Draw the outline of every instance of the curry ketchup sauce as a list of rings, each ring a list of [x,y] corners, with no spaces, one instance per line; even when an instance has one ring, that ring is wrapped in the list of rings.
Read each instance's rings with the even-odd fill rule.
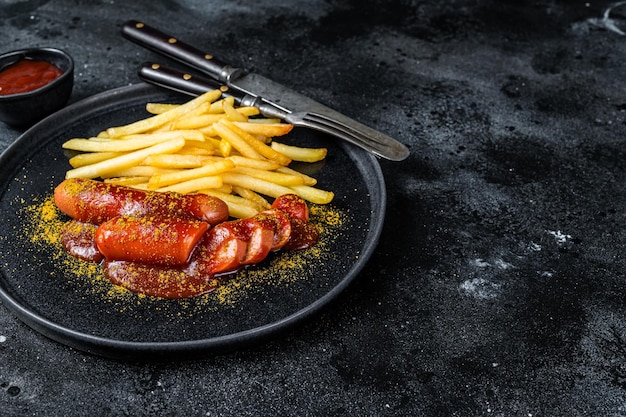
[[[38,89],[46,85],[63,74],[63,71],[53,64],[46,61],[40,61],[23,59],[8,66],[0,71],[0,95],[7,95],[24,93]]]

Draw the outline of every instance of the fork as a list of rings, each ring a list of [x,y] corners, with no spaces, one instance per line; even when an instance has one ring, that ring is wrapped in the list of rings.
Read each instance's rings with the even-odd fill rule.
[[[387,145],[376,140],[375,135],[367,136],[352,128],[336,118],[331,119],[319,113],[311,112],[292,112],[265,100],[261,97],[251,95],[226,86],[213,79],[191,74],[153,63],[144,63],[139,70],[139,77],[146,82],[189,95],[199,95],[209,90],[218,89],[222,91],[225,96],[232,96],[239,105],[259,108],[260,113],[266,117],[278,118],[293,125],[312,129],[337,137],[363,149],[379,157],[389,159]]]

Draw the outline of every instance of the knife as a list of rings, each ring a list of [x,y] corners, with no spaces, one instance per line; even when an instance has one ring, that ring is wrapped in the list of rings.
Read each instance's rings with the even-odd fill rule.
[[[369,150],[376,155],[390,160],[401,161],[408,157],[409,151],[406,146],[394,139],[346,116],[308,97],[258,74],[248,73],[241,69],[233,67],[221,61],[213,56],[143,23],[135,20],[130,20],[122,25],[121,32],[123,37],[146,48],[183,63],[204,73],[227,86],[239,95],[257,98],[256,107],[265,104],[271,109],[277,109],[281,115],[296,115],[308,114],[318,120],[331,121],[336,131],[342,130],[352,132],[352,136],[361,138],[365,141],[370,142],[372,146],[356,143],[362,147],[370,146]]]

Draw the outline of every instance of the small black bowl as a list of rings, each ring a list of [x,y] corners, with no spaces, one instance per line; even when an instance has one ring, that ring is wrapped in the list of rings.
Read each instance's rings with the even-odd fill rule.
[[[70,55],[62,50],[51,48],[31,48],[10,52],[0,55],[0,71],[12,64],[24,59],[39,61],[46,61],[55,65],[64,73],[42,87],[27,92],[4,95],[0,95],[0,120],[11,126],[18,127],[27,127],[60,109],[68,102],[73,88],[74,78],[74,62]]]

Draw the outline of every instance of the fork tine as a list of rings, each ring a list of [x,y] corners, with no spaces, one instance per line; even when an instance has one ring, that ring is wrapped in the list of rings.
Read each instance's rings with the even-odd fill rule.
[[[345,124],[338,120],[330,118],[320,113],[307,113],[304,118],[315,122],[329,126],[332,126],[339,130],[344,131],[348,134],[361,138],[365,141],[372,142],[382,145],[382,143],[373,137],[367,136],[356,130],[349,125]]]
[[[264,101],[259,97],[252,97],[250,96],[241,101],[241,105],[250,105],[258,108],[262,114],[269,117],[278,117],[287,122],[295,125],[312,129],[337,137],[362,148],[379,156],[385,157],[384,152],[384,148],[377,142],[370,139],[370,138],[350,129],[346,126],[333,119],[323,117],[317,113],[305,112],[289,113],[270,104]]]
[[[368,136],[366,136],[344,124],[343,124],[338,121],[323,116],[317,113],[306,113],[302,118],[303,124],[309,128],[316,129],[341,138],[368,151],[374,152],[377,156],[385,156],[380,153],[384,150],[385,145]]]

